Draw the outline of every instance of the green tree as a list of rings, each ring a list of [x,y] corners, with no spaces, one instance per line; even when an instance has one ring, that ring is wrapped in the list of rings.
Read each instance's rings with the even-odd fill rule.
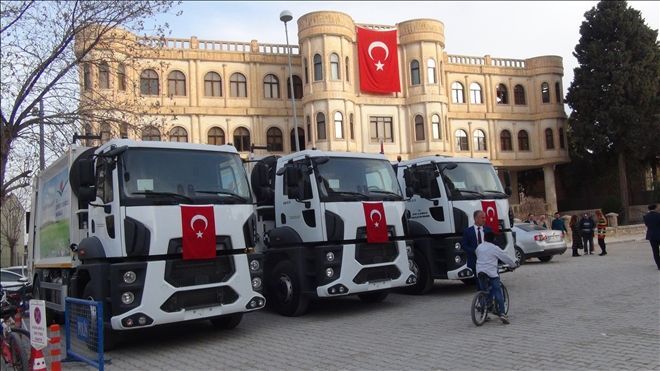
[[[581,37],[573,54],[580,64],[574,71],[575,77],[568,90],[566,100],[572,110],[569,120],[571,139],[572,154],[579,158],[590,159],[595,162],[611,159],[617,163],[621,203],[624,211],[623,222],[628,218],[629,195],[627,173],[627,165],[636,162],[653,162],[660,156],[660,46],[657,40],[659,32],[647,26],[639,11],[629,7],[625,1],[602,1],[585,13],[585,19],[580,28]]]

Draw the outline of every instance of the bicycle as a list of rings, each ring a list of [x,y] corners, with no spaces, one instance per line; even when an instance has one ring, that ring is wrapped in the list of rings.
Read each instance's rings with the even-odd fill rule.
[[[15,327],[17,323],[22,323],[22,307],[15,305],[11,302],[15,298],[9,299],[7,293],[2,292],[2,298],[0,301],[0,319],[2,327],[2,331],[0,334],[0,349],[3,362],[10,367],[17,371],[27,371],[31,369],[30,336],[28,329]]]
[[[480,272],[477,277],[482,289],[476,293],[472,301],[471,310],[471,316],[473,323],[477,326],[483,325],[486,321],[489,313],[499,316],[501,314],[497,312],[497,305],[493,297],[489,299],[491,286],[489,277],[485,273]],[[509,306],[509,296],[508,291],[505,285],[501,282],[502,293],[503,291],[504,305],[504,315],[508,314]],[[512,271],[516,268],[503,267],[503,271]]]

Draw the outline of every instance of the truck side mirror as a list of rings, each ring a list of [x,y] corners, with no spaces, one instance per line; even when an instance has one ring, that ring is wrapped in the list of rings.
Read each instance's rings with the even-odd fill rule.
[[[80,159],[78,162],[78,169],[79,183],[81,188],[95,185],[94,166],[94,161],[90,159]]]
[[[78,195],[79,207],[82,208],[86,209],[88,204],[92,202],[96,199],[96,189],[91,186],[81,186],[78,191]]]
[[[409,186],[405,188],[406,197],[408,198],[412,197],[414,194],[414,188],[410,186]]]
[[[290,166],[285,168],[285,174],[286,180],[288,184],[298,184],[302,179],[302,171],[301,169],[297,167]]]

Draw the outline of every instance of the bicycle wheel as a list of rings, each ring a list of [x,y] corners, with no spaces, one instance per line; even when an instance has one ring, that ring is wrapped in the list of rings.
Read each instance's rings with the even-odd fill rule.
[[[505,285],[503,284],[501,284],[502,292],[503,292],[504,304],[504,314],[508,314],[509,308],[509,296],[508,291]]]
[[[8,335],[8,343],[11,353],[13,369],[17,371],[27,371],[31,369],[30,360],[30,343],[29,334],[24,333],[21,329],[15,329]]]
[[[479,291],[475,296],[472,302],[471,312],[471,316],[473,323],[477,326],[481,326],[485,321],[486,317],[488,313],[488,302],[487,304],[488,297],[488,293]]]

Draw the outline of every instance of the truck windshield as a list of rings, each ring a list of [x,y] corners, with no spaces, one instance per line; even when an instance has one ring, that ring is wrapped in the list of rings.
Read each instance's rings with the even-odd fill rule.
[[[122,202],[127,205],[176,204],[217,204],[221,203],[244,204],[252,202],[246,174],[238,155],[234,154],[210,151],[163,149],[141,148],[132,148],[123,153],[120,159],[120,182],[122,186]]]
[[[402,200],[402,195],[393,168],[386,160],[354,158],[331,157],[327,162],[317,165],[317,177],[321,202],[338,201],[374,200]]]
[[[451,199],[455,200],[466,199],[481,199],[506,198],[508,197],[504,192],[500,181],[496,174],[492,165],[482,163],[456,162],[456,167],[452,169],[448,168],[444,169],[442,164],[437,164]]]

